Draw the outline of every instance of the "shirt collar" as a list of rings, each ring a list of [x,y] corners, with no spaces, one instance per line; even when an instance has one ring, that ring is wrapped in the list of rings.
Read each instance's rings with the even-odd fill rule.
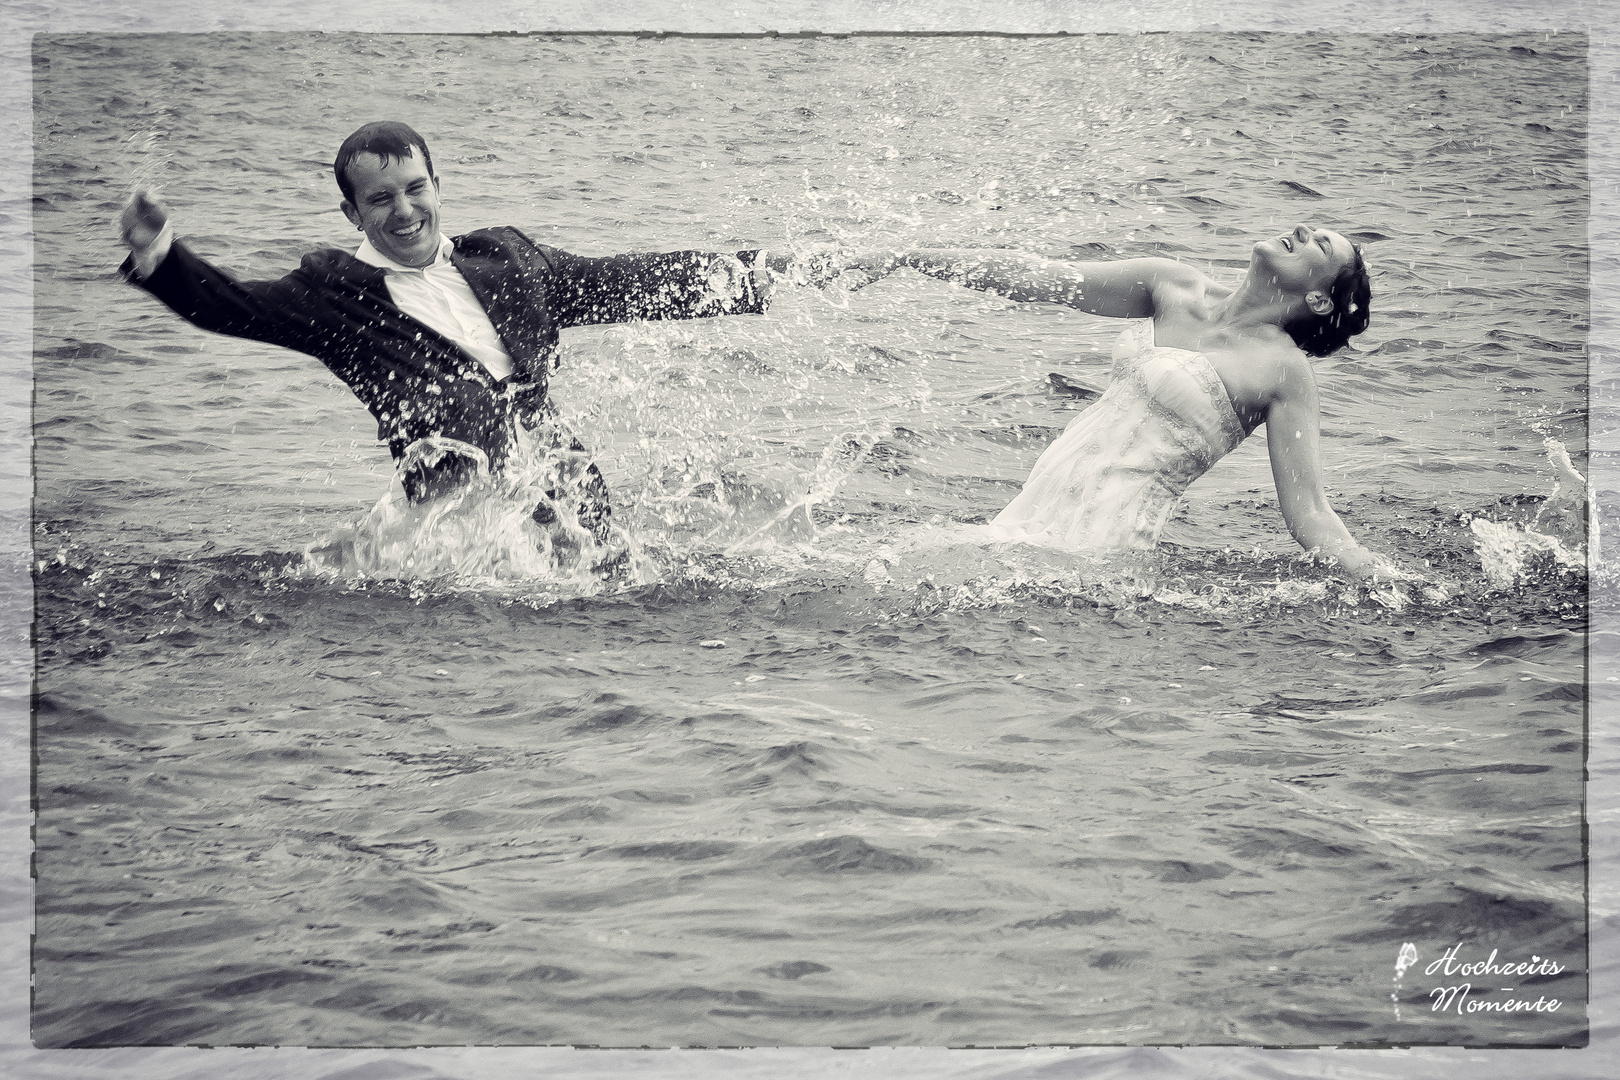
[[[441,234],[441,243],[434,262],[425,267],[411,267],[400,264],[384,256],[373,246],[368,238],[364,239],[355,254],[355,258],[364,263],[387,271],[405,273],[419,273],[428,269],[448,262],[453,248],[451,240]]]

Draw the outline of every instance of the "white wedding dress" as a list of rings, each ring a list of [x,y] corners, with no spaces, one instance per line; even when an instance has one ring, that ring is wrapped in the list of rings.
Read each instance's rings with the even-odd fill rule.
[[[990,539],[1081,550],[1154,547],[1183,490],[1247,437],[1219,376],[1202,353],[1154,345],[1153,321],[1144,319],[1129,326],[1114,345],[1111,383],[1098,400],[1074,418],[1040,457],[1019,495],[987,527]]]

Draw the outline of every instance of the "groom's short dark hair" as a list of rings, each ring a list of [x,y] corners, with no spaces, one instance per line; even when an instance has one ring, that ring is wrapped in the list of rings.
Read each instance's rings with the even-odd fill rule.
[[[434,176],[430,153],[422,136],[406,124],[396,121],[374,121],[364,125],[351,134],[342,144],[333,165],[336,180],[345,199],[352,204],[355,192],[346,171],[356,156],[362,153],[375,154],[385,160],[412,157],[413,148],[419,149],[429,176]]]

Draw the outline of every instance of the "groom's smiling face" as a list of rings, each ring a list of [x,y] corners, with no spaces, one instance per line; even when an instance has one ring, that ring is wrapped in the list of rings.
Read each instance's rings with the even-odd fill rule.
[[[345,200],[340,206],[350,221],[363,230],[374,248],[382,255],[403,266],[422,267],[435,260],[440,245],[438,181],[413,146],[409,156],[384,156],[371,153],[357,154],[345,170],[353,192],[353,201]]]

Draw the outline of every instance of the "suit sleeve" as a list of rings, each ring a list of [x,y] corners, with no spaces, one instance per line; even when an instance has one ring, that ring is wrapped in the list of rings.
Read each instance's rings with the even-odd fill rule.
[[[157,298],[177,314],[201,329],[309,352],[309,342],[315,331],[314,320],[299,314],[308,310],[308,289],[293,275],[274,281],[242,281],[193,254],[181,241],[174,241],[166,258],[144,279],[136,273],[133,256],[127,258],[119,270],[126,280]]]
[[[559,327],[578,326],[644,320],[688,319],[731,314],[763,314],[768,304],[767,298],[757,295],[748,281],[743,297],[724,301],[711,292],[708,269],[718,253],[693,251],[590,257],[576,255],[554,248],[535,245],[529,242],[548,286],[549,300]],[[733,254],[744,266],[752,266],[759,251],[741,251]]]

